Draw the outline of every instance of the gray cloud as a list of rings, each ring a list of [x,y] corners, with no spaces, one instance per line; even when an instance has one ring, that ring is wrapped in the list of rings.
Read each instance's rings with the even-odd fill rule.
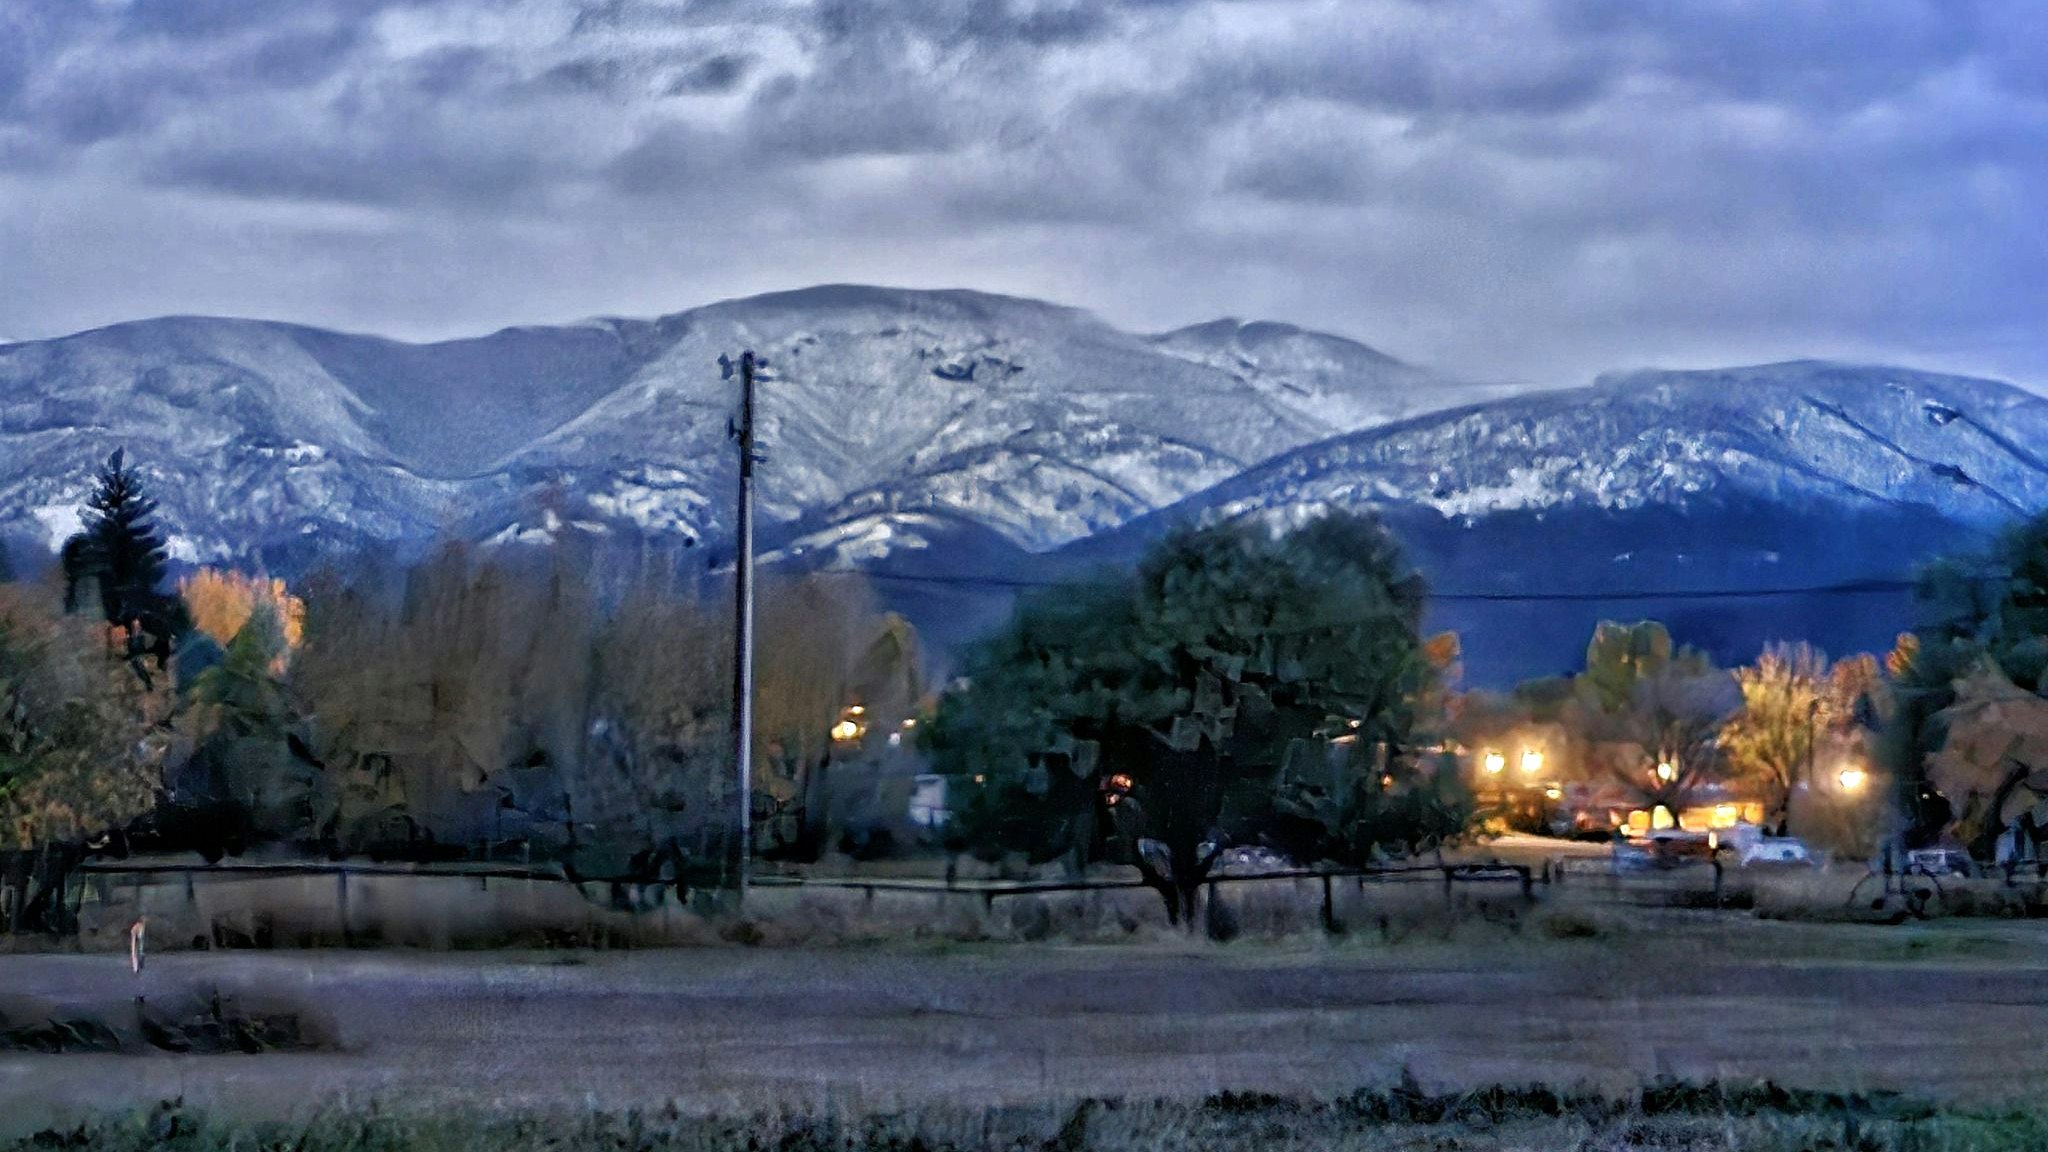
[[[1473,374],[1558,384],[1619,363],[1727,361],[1802,354],[1885,356],[2048,381],[2048,112],[2048,20],[2030,0],[1705,0],[1680,6],[1604,0],[649,0],[23,0],[0,11],[0,265],[29,290],[0,294],[0,331],[45,335],[143,313],[199,310],[265,314],[420,337],[596,313],[655,313],[741,292],[834,279],[961,285],[1050,296],[1155,328],[1230,312],[1316,324]]]

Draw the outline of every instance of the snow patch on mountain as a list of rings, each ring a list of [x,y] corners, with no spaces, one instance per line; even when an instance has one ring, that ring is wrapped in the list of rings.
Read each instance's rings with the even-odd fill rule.
[[[1448,518],[1468,520],[1510,512],[1573,508],[1621,511],[1745,495],[1783,504],[1914,505],[1963,523],[1986,524],[2048,506],[2048,462],[2025,446],[2048,436],[2048,400],[2005,383],[1882,367],[1798,362],[1716,371],[1634,372],[1603,377],[1592,387],[1509,398],[1359,432],[1284,454],[1187,502],[1174,513],[1226,518],[1254,514],[1292,522],[1301,508],[1428,508]]]

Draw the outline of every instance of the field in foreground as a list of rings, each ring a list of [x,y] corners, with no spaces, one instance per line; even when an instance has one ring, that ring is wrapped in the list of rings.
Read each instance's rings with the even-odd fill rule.
[[[1427,1093],[1460,1093],[1502,1084],[1540,1084],[1626,1094],[1647,1082],[1752,1083],[1838,1093],[1893,1093],[1975,1113],[2040,1100],[2048,1086],[2047,930],[2030,922],[1943,922],[1894,928],[1674,916],[1581,939],[1463,929],[1451,940],[1085,947],[1005,944],[766,950],[739,947],[616,953],[187,953],[155,959],[139,981],[108,955],[0,956],[0,989],[17,1015],[30,999],[57,1014],[120,1016],[140,993],[155,1003],[210,994],[296,1007],[323,1040],[311,1050],[242,1055],[88,1053],[0,1055],[0,1138],[179,1097],[216,1117],[302,1121],[324,1108],[383,1107],[446,1114],[679,1109],[683,1115],[848,1115],[1021,1108],[1069,1118],[1078,1100],[1169,1100],[1159,1124],[1209,1116],[1193,1104],[1222,1091],[1328,1101],[1410,1077]],[[1788,1119],[1775,1113],[1742,1120],[1760,1130]],[[1285,1123],[1324,1122],[1280,1104]],[[1549,1140],[1464,1147],[1555,1147]],[[1134,1117],[1150,1104],[1102,1114]]]
[[[433,1116],[337,1108],[299,1122],[232,1121],[170,1104],[67,1129],[46,1130],[17,1143],[21,1151],[59,1147],[101,1152],[221,1152],[252,1147],[300,1152],[681,1152],[772,1148],[784,1152],[1146,1152],[1157,1149],[1287,1148],[1371,1152],[1509,1152],[1515,1150],[1685,1149],[1703,1152],[2034,1152],[2048,1143],[2048,1113],[2029,1111],[1978,1112],[1922,1106],[1892,1098],[1789,1092],[1769,1085],[1690,1085],[1658,1083],[1621,1096],[1524,1088],[1435,1095],[1406,1085],[1319,1099],[1224,1093],[1193,1102],[1085,1100],[1070,1105],[861,1113],[841,1109],[809,1113],[765,1112],[746,1115],[532,1112],[509,1116],[466,1112]]]

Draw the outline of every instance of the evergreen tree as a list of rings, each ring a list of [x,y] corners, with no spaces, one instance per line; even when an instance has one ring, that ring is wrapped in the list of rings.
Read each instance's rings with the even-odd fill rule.
[[[159,663],[168,651],[168,633],[173,630],[168,598],[158,590],[165,577],[166,549],[157,525],[151,520],[158,503],[149,497],[139,474],[125,463],[124,450],[116,449],[100,470],[82,516],[84,530],[65,544],[62,557],[66,579],[66,608],[75,611],[86,581],[94,583],[104,617],[109,624],[127,625],[141,620],[144,630],[160,640]]]

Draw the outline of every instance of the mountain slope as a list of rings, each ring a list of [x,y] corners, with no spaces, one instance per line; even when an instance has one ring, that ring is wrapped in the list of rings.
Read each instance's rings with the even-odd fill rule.
[[[1384,515],[1439,592],[1435,620],[1464,634],[1468,669],[1486,683],[1573,667],[1593,624],[1604,617],[1661,618],[1684,624],[1688,639],[1727,660],[1748,659],[1768,639],[1809,638],[1843,649],[1885,646],[1912,618],[1911,597],[1895,586],[1851,592],[1801,590],[1876,577],[1905,578],[1930,557],[1971,547],[2011,518],[2048,507],[2048,463],[2027,448],[2048,436],[2048,400],[2000,382],[1881,367],[1801,362],[1703,372],[1635,372],[1604,377],[1592,387],[1503,399],[1358,432],[1283,454],[1199,495],[1066,550],[1061,559],[1072,568],[1128,561],[1173,524],[1250,518],[1281,527],[1336,508]]]
[[[1475,394],[1347,341],[1289,331],[1273,371],[1213,363],[1231,340],[1133,336],[1072,308],[984,294],[831,286],[720,303],[656,320],[604,320],[423,345],[262,322],[175,317],[0,348],[0,531],[56,543],[97,459],[122,444],[155,479],[186,557],[259,556],[310,538],[415,542],[441,531],[488,539],[543,539],[562,527],[687,542],[724,540],[734,473],[725,430],[737,390],[716,368],[717,357],[752,346],[773,368],[760,394],[761,437],[771,457],[760,482],[768,538],[838,540],[854,519],[914,526],[933,514],[987,527],[1027,551],[1055,547],[1187,496],[1273,454],[1374,418]]]
[[[1879,367],[1801,362],[1717,371],[1628,373],[1604,377],[1593,387],[1512,398],[1355,433],[1282,455],[1195,499],[1184,512],[1229,515],[1330,506],[1427,506],[1450,518],[1552,508],[1629,508],[1683,503],[1705,494],[1741,492],[1780,502],[1820,500],[1921,505],[1963,522],[1985,522],[2048,504],[2048,463],[2024,446],[2048,434],[2048,400],[1999,382]]]

